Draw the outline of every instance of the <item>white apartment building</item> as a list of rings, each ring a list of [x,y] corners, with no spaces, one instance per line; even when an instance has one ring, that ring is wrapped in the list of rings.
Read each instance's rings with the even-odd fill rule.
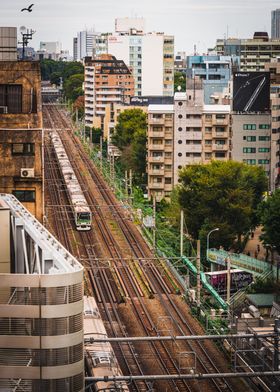
[[[179,170],[186,165],[202,162],[203,156],[202,157],[203,135],[202,128],[203,124],[202,120],[203,106],[203,90],[201,89],[197,90],[193,89],[188,91],[185,93],[175,93],[174,102],[174,165],[173,169],[174,185],[178,184]]]
[[[76,36],[73,40],[73,53],[74,61],[79,61],[86,57],[92,57],[93,53],[94,44],[96,37],[99,34],[93,31],[85,30],[77,33],[77,39]]]
[[[172,96],[174,89],[174,37],[165,35],[162,33],[139,33],[135,30],[128,33],[122,34],[116,33],[108,36],[108,53],[125,62],[128,66],[132,68],[135,85],[135,95],[153,96],[158,95]]]
[[[142,17],[123,17],[121,18],[116,18],[115,21],[115,32],[118,33],[123,33],[128,32],[132,29],[140,32],[144,32],[145,30],[145,19]]]
[[[40,44],[40,51],[44,51],[51,54],[59,54],[62,50],[62,45],[61,43],[57,41],[53,42],[49,42],[41,41]]]

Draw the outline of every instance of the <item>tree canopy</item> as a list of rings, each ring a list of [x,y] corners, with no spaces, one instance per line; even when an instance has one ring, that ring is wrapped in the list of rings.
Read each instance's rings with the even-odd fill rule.
[[[209,231],[214,228],[218,227],[219,231],[215,233],[211,240],[212,244],[218,245],[222,245],[227,248],[231,247],[235,239],[241,240],[241,236],[257,225],[259,220],[257,209],[267,185],[267,178],[262,168],[232,161],[223,162],[221,161],[214,161],[210,164],[198,164],[187,166],[180,171],[180,183],[177,194],[179,205],[183,208],[188,229],[191,235],[195,239],[199,238],[205,239]]]
[[[181,72],[175,72],[174,75],[174,92],[179,92],[177,91],[185,92],[186,90],[186,77],[185,73]],[[180,85],[181,89],[179,91],[178,88]]]
[[[263,233],[261,237],[264,244],[268,244],[275,248],[279,254],[280,252],[280,189],[278,189],[270,196],[265,200],[264,200],[260,206],[259,213],[261,223],[263,226]]]
[[[146,164],[147,120],[146,114],[140,109],[129,109],[124,111],[119,115],[112,139],[113,144],[117,146],[122,152],[121,163],[125,170],[133,169],[135,179],[137,184],[142,184],[146,173]]]
[[[76,99],[84,94],[82,86],[83,84],[84,79],[84,75],[82,74],[74,74],[67,78],[64,83],[64,94],[66,98],[71,100],[72,101],[76,101]]]

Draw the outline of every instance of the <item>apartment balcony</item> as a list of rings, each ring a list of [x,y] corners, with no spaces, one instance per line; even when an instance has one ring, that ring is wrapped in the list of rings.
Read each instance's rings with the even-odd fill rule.
[[[149,131],[148,133],[148,137],[155,138],[162,138],[162,140],[165,136],[165,132],[163,131]]]
[[[99,90],[97,90],[96,93],[97,97],[99,95],[103,96],[104,95],[120,95],[121,97],[122,93],[120,90],[111,90],[107,89],[109,90],[103,90],[105,91]]]
[[[164,156],[158,156],[152,157],[154,156],[149,156],[148,159],[148,163],[162,163],[162,164],[166,163]],[[171,162],[172,164],[172,159]]]
[[[171,184],[164,184],[164,191],[172,191],[173,189],[173,185]]]
[[[165,148],[164,144],[149,144],[148,146],[148,150],[159,151],[164,151],[165,149]]]
[[[165,156],[164,160],[164,164],[167,165],[172,165],[173,163],[173,158],[172,157],[168,158],[170,157],[166,158]]]
[[[212,123],[215,127],[215,125],[227,126],[229,123],[229,119],[225,118],[226,119],[213,119]]]
[[[202,151],[202,147],[201,143],[200,145],[189,144],[184,147],[184,152],[189,153],[201,153]]]
[[[148,123],[152,125],[154,124],[161,125],[165,125],[165,121],[167,121],[163,118],[154,118],[150,117],[148,121]]]
[[[188,140],[202,140],[202,132],[196,131],[187,131],[186,135]]]
[[[212,133],[212,137],[215,138],[227,138],[229,137],[229,133],[227,132],[219,132],[215,131]]]
[[[164,168],[162,169],[149,169],[148,171],[148,175],[151,176],[155,175],[156,176],[164,176]]]
[[[164,190],[164,183],[162,182],[163,183],[158,183],[150,182],[148,185],[148,186],[150,189],[154,189],[158,190],[160,189]]]
[[[228,145],[214,144],[212,146],[212,150],[215,151],[227,151],[228,149]]]
[[[186,119],[186,121],[184,123],[186,127],[191,128],[201,128],[202,126],[202,120],[200,119]]]
[[[205,147],[203,148],[205,152],[212,152],[212,144],[208,144],[203,146]]]
[[[122,98],[121,100],[121,97],[98,97],[97,95],[96,100],[98,102],[121,102]]]

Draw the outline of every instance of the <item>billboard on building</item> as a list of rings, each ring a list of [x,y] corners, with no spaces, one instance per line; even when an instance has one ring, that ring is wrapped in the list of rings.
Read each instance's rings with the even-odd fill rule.
[[[270,107],[270,72],[237,72],[233,74],[233,112],[265,112],[269,111]]]

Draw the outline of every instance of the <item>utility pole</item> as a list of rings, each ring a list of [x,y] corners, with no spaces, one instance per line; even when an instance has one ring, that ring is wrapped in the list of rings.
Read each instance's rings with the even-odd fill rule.
[[[184,212],[185,211],[181,210],[180,228],[180,255],[182,258],[184,250],[183,249],[183,237],[184,221]]]
[[[103,167],[103,149],[102,144],[103,146],[102,139],[102,134],[100,137],[100,167],[101,173],[102,175]]]
[[[128,199],[128,173],[126,169],[125,171],[125,196],[127,202]]]
[[[113,150],[112,161],[112,171],[113,185],[115,188],[115,159],[114,152]]]
[[[76,106],[75,114],[76,124],[78,127],[78,108]]]
[[[228,306],[230,305],[230,301],[231,285],[231,261],[230,257],[227,257],[227,300]]]
[[[197,305],[199,309],[201,302],[200,297],[201,291],[200,293],[201,288],[200,273],[200,240],[197,240],[197,255],[196,262],[197,266],[196,264],[197,272]]]
[[[131,201],[131,205],[132,203],[132,169],[130,169],[129,172],[129,182],[128,189],[129,197]]]
[[[279,358],[280,354],[279,351],[280,333],[280,318],[278,317],[279,318],[275,319],[274,331],[276,334],[274,341],[274,370],[277,371],[279,370]]]
[[[156,197],[154,193],[153,195],[153,244],[154,252],[156,252]]]

